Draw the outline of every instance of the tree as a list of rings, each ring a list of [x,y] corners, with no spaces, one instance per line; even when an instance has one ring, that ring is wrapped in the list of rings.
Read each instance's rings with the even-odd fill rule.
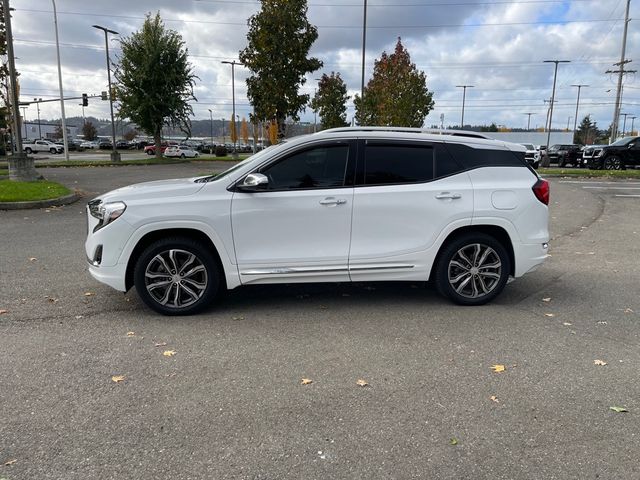
[[[318,84],[318,90],[311,103],[311,108],[318,112],[320,116],[323,128],[328,128],[343,127],[347,125],[346,118],[346,102],[350,98],[347,94],[347,88],[339,73],[331,72],[331,75],[323,74]]]
[[[230,129],[230,133],[231,143],[235,144],[237,141],[237,134],[236,121],[234,121],[233,114],[229,123]]]
[[[115,76],[117,83],[117,97],[120,103],[119,114],[120,118],[128,118],[142,129],[154,137],[156,157],[161,157],[161,130],[164,125],[180,128],[186,135],[190,136],[191,123],[189,117],[194,113],[189,102],[196,99],[193,93],[196,77],[188,60],[188,51],[181,36],[174,30],[166,29],[158,12],[153,18],[149,14],[140,30],[121,40],[122,54],[115,68]]]
[[[84,140],[91,141],[96,139],[97,137],[97,130],[93,123],[90,121],[86,121],[88,122],[85,122],[82,128],[82,132]]]
[[[242,120],[240,128],[240,134],[242,138],[245,145],[248,145],[249,141],[249,131],[247,122],[245,117],[243,117]]]
[[[249,31],[247,35],[248,46],[239,53],[240,61],[253,73],[247,80],[247,94],[254,109],[256,120],[263,121],[276,120],[278,128],[278,137],[283,138],[285,134],[285,121],[288,116],[295,121],[299,120],[298,113],[309,103],[309,95],[299,93],[299,88],[306,82],[305,75],[321,68],[323,63],[315,57],[307,58],[308,52],[318,36],[317,29],[307,21],[307,0],[261,0],[261,10],[248,19]]]
[[[139,134],[139,132],[135,129],[130,129],[126,131],[123,136],[124,140],[129,141],[129,142],[135,139]]]
[[[356,94],[354,100],[356,111],[356,120],[359,125],[388,126],[422,127],[425,117],[434,108],[433,94],[426,88],[426,76],[424,72],[418,71],[415,64],[411,63],[410,56],[398,37],[394,53],[389,55],[383,51],[381,58],[375,61],[373,76],[364,89],[363,98]]]
[[[59,139],[63,138],[63,131],[61,126],[59,125],[58,124],[55,128],[53,135],[54,140],[55,139]]]
[[[593,143],[598,134],[597,122],[591,120],[590,115],[588,115],[583,118],[578,127],[573,141],[575,143],[584,145],[588,145]]]

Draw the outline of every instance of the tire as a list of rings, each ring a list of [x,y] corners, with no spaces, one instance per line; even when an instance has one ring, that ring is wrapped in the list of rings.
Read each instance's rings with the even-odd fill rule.
[[[185,158],[185,154],[183,152],[180,156],[181,159],[184,159]]]
[[[56,154],[57,150],[54,148],[50,148],[49,151],[52,154]]]
[[[148,246],[137,259],[134,268],[134,285],[139,296],[150,308],[161,314],[173,316],[194,314],[208,307],[214,300],[221,284],[221,270],[213,254],[200,242],[184,237],[173,237],[159,240]]]
[[[26,148],[25,149],[25,153],[28,154],[32,154],[32,149],[28,147]]]
[[[151,156],[155,154],[155,152],[151,150],[147,150],[147,155]]]
[[[625,167],[621,157],[616,155],[611,155],[603,159],[603,168],[606,170],[620,170],[625,169]]]
[[[438,257],[435,269],[435,283],[437,291],[458,305],[473,306],[486,304],[500,294],[507,282],[511,268],[510,258],[505,247],[492,236],[482,233],[468,233],[455,238],[445,245]]]

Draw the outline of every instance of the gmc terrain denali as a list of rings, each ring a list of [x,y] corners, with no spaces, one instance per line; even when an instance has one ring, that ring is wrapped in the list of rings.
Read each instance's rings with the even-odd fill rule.
[[[167,315],[192,314],[211,304],[219,291],[248,284],[271,283],[369,281],[433,281],[439,293],[461,305],[479,305],[490,301],[500,293],[510,277],[519,277],[537,268],[547,258],[549,185],[524,161],[524,146],[486,139],[426,133],[418,129],[358,127],[329,130],[300,137],[264,150],[216,176],[151,182],[129,186],[104,194],[88,203],[88,236],[85,247],[91,275],[98,280],[122,292],[134,286],[142,300],[152,309]]]

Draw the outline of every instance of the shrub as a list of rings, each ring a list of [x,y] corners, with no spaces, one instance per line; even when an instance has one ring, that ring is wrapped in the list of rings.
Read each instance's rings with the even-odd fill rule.
[[[227,156],[228,152],[226,146],[222,145],[217,145],[215,148],[215,156],[218,157],[222,157]]]

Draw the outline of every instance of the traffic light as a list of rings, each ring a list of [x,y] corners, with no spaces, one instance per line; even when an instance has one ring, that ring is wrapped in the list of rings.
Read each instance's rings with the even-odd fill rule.
[[[88,105],[88,95],[85,93],[83,93],[82,96],[82,105],[83,107],[87,107]]]

